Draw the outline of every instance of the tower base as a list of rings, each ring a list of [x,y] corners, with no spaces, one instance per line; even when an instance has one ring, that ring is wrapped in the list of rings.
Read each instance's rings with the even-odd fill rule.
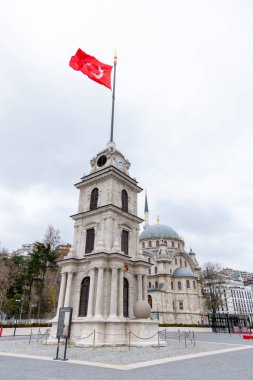
[[[159,329],[158,322],[146,319],[103,319],[105,318],[95,319],[94,317],[91,319],[87,318],[80,320],[77,318],[72,321],[71,334],[70,343],[78,347],[91,347],[114,346],[133,346],[138,347],[153,346],[163,346],[167,344],[158,338],[158,333]],[[52,321],[52,335],[55,336],[56,334],[57,325],[56,321]],[[52,338],[49,343],[54,343]]]

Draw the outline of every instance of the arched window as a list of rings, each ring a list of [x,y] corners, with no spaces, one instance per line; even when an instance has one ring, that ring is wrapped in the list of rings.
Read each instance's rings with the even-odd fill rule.
[[[151,275],[151,269],[148,270],[149,275]]]
[[[148,263],[151,263],[151,259],[149,257],[148,259]]]
[[[156,247],[159,247],[159,240],[157,240],[156,243]]]
[[[157,267],[155,267],[155,274],[157,274]]]
[[[125,230],[122,231],[121,240],[121,251],[122,251],[127,255],[128,255],[129,243],[129,232]]]
[[[152,310],[152,299],[151,295],[148,295],[148,302]]]
[[[149,288],[151,288],[151,282],[149,282],[148,285]]]
[[[97,209],[98,195],[98,188],[94,188],[91,193],[90,202],[90,210],[92,210]]]
[[[158,281],[155,281],[155,288],[158,288]]]
[[[129,307],[129,300],[128,302],[129,296],[129,286],[128,281],[125,277],[124,279],[124,283],[123,294],[123,315],[124,317],[128,317],[129,315],[128,311]]]
[[[177,259],[175,257],[175,265],[177,265]]]
[[[89,293],[90,281],[90,277],[85,277],[82,282],[81,285],[80,299],[79,306],[79,316],[87,316],[88,306]]]
[[[88,229],[86,233],[86,240],[85,253],[91,253],[94,249],[95,232],[94,228],[90,229]]]
[[[128,195],[126,190],[122,190],[122,210],[126,212],[128,212]]]
[[[185,267],[187,267],[187,262],[185,260]]]
[[[171,288],[173,291],[173,282],[171,282]]]
[[[182,259],[180,257],[180,267],[182,267]]]
[[[152,244],[150,240],[148,243],[149,248],[150,247],[152,247]]]
[[[178,283],[178,290],[182,290],[182,285],[180,281]]]
[[[172,247],[174,247],[174,241],[172,241]]]
[[[190,281],[188,279],[186,282],[186,287],[189,288],[190,288]]]

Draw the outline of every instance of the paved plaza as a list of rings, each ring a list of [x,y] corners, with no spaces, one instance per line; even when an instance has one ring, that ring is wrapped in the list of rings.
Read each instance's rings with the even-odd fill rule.
[[[87,378],[92,379],[154,379],[199,379],[228,379],[233,380],[238,379],[253,380],[253,345],[252,341],[246,341],[239,335],[204,333],[195,333],[196,345],[187,340],[186,345],[184,339],[179,342],[175,332],[166,333],[167,347],[156,347],[138,348],[134,347],[96,348],[84,348],[72,347],[68,348],[67,356],[69,360],[65,362],[52,360],[55,355],[56,347],[51,345],[45,345],[42,340],[32,339],[30,344],[27,336],[7,336],[0,338],[0,378],[5,380],[12,379],[25,379],[30,380],[35,379],[50,380],[75,378],[75,380]],[[63,357],[63,346],[60,350],[60,357]],[[161,339],[165,339],[164,334]]]

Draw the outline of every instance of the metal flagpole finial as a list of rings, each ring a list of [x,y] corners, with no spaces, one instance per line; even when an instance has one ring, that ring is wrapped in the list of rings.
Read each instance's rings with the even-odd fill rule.
[[[117,50],[115,47],[114,54],[114,63],[116,66],[117,62]]]

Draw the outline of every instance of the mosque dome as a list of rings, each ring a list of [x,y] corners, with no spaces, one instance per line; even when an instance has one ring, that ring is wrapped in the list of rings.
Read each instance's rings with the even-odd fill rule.
[[[181,267],[174,270],[176,271],[173,272],[173,276],[178,277],[194,277],[194,275],[192,271],[188,268]]]
[[[140,241],[148,239],[150,240],[155,239],[161,239],[161,235],[163,239],[178,238],[179,238],[179,236],[175,230],[168,226],[161,224],[157,224],[155,225],[150,225],[145,228],[140,235]]]

